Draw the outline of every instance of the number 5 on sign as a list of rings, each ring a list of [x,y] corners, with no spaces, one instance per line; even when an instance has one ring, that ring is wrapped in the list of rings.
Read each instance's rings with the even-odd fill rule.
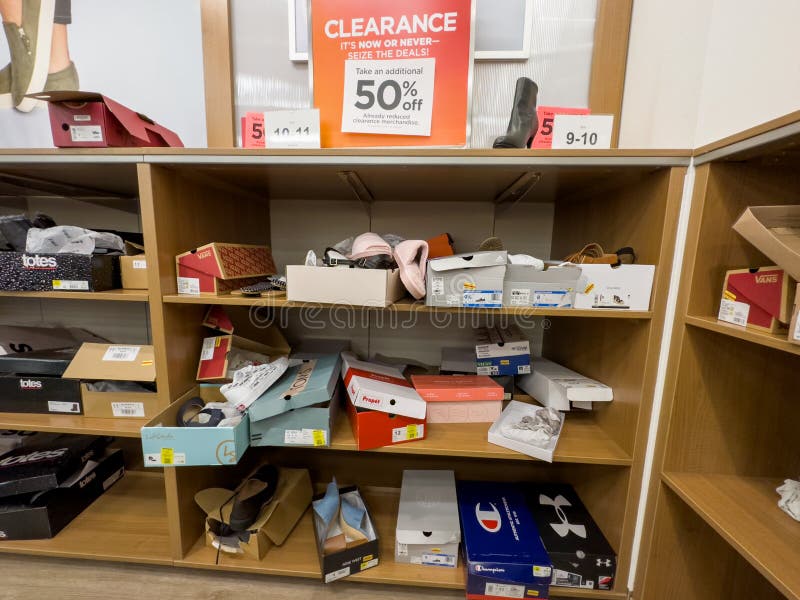
[[[611,141],[614,116],[610,115],[556,115],[554,119],[552,145],[552,149],[610,149]]]
[[[266,137],[266,148],[270,149],[277,148],[320,148],[320,114],[318,109],[310,109],[306,110],[286,111],[273,111],[264,113],[264,129]]]

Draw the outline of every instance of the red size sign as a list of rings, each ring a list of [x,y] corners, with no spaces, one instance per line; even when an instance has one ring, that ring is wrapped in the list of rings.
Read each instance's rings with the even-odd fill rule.
[[[537,106],[538,129],[533,141],[531,149],[550,149],[552,146],[553,124],[556,115],[586,115],[590,114],[589,108],[555,107],[551,106]]]

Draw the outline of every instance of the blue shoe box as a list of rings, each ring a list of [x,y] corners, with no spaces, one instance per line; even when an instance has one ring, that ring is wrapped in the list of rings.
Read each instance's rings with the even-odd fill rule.
[[[539,536],[539,532],[527,507],[523,493],[512,484],[460,481],[456,484],[462,532],[463,555],[467,573],[467,600],[480,600],[493,597],[526,598],[548,599],[552,570],[552,564]]]

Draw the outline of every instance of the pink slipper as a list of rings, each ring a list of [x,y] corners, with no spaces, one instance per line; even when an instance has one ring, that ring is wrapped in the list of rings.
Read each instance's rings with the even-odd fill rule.
[[[416,299],[422,299],[426,296],[425,279],[426,265],[429,251],[428,242],[420,240],[406,240],[397,245],[394,250],[394,258],[399,267],[401,280],[408,291]]]
[[[357,259],[370,257],[378,255],[392,255],[392,247],[381,236],[375,233],[370,232],[359,235],[353,242],[352,251],[349,257],[351,259]]]

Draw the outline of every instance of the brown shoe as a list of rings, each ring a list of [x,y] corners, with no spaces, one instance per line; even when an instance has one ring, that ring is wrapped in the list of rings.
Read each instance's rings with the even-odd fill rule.
[[[596,243],[591,243],[586,245],[583,249],[566,257],[563,261],[579,264],[609,264],[614,265],[634,263],[636,259],[635,254],[632,248],[628,247],[621,248],[614,253],[605,253],[602,247]]]

